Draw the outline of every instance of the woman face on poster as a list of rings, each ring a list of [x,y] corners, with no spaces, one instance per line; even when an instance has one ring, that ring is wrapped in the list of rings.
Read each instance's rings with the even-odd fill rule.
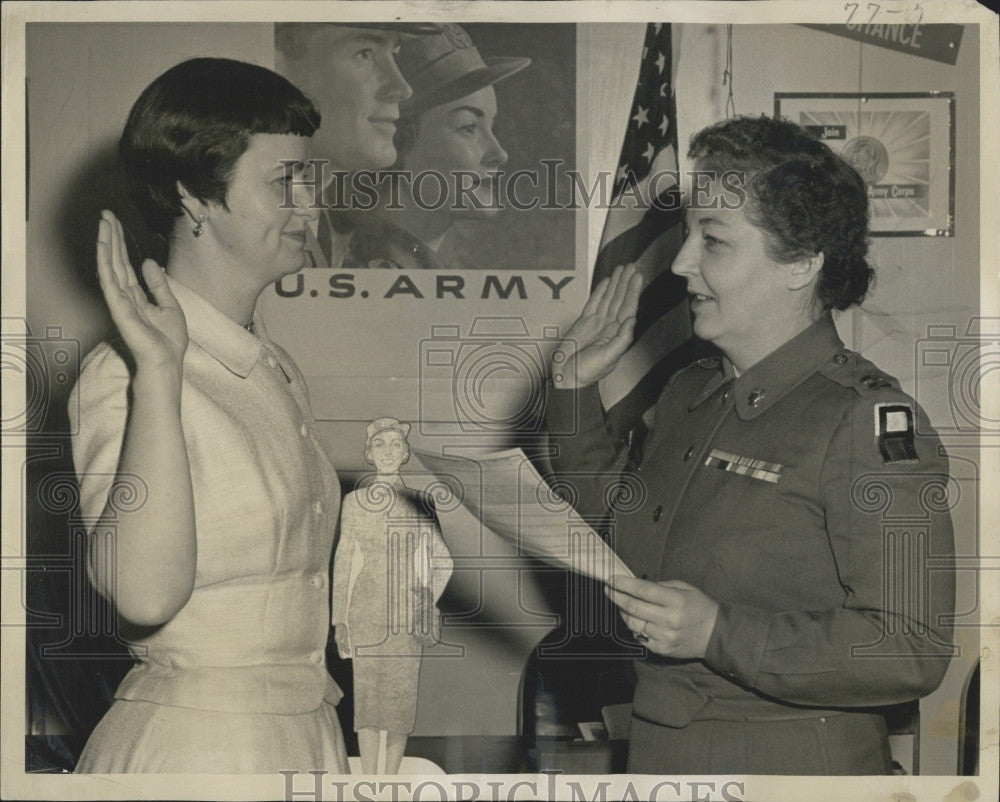
[[[397,140],[401,143],[399,165],[412,176],[428,173],[444,176],[448,188],[447,211],[456,219],[488,219],[500,212],[498,174],[509,157],[492,130],[497,113],[496,95],[492,86],[486,86],[470,94],[400,121]],[[428,199],[440,190],[429,181],[432,186],[427,191]],[[468,193],[460,194],[467,187]]]
[[[499,209],[497,174],[509,157],[493,130],[498,111],[494,84],[529,66],[528,58],[483,58],[465,31],[456,24],[445,24],[438,35],[417,37],[403,43],[398,61],[401,72],[413,88],[412,98],[400,104],[400,117],[394,142],[399,155],[395,167],[406,172],[401,195],[402,210],[386,209],[386,218],[435,250],[446,231],[457,219],[483,219],[495,216]]]

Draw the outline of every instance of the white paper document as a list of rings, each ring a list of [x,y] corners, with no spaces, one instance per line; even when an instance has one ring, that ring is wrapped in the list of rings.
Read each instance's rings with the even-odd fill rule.
[[[520,448],[488,455],[484,457],[444,456],[416,450],[414,454],[483,525],[518,548],[519,552],[604,582],[617,574],[635,576],[618,556],[569,504],[549,487]]]

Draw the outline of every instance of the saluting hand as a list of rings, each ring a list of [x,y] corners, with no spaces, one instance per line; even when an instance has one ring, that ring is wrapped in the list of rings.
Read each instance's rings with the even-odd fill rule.
[[[625,623],[649,650],[660,655],[678,658],[701,658],[705,656],[718,613],[718,603],[696,588],[682,581],[653,582],[617,574],[605,591],[611,599],[620,609]]]
[[[180,369],[188,341],[188,335],[184,315],[167,283],[163,270],[152,260],[145,260],[142,265],[143,276],[155,303],[151,303],[140,285],[128,258],[122,225],[110,211],[104,210],[100,221],[96,253],[100,285],[113,320],[135,360],[138,368],[169,368]]]
[[[593,291],[580,316],[570,328],[553,353],[551,367],[554,386],[561,389],[581,388],[593,384],[611,372],[621,357],[631,346],[639,298],[643,284],[643,277],[632,264],[617,268],[609,279],[602,280]]]

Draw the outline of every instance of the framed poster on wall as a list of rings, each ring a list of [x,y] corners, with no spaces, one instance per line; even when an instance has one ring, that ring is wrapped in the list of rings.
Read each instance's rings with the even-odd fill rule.
[[[865,180],[871,204],[871,233],[876,236],[954,236],[954,161],[955,157],[954,92],[900,93],[779,93],[775,95],[774,112],[812,131],[856,168]]]

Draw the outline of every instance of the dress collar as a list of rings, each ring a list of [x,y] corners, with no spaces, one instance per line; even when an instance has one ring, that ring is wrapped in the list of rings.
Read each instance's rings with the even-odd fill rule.
[[[358,481],[356,487],[359,489],[376,485],[385,485],[397,491],[402,490],[407,488],[400,474],[395,474],[392,479],[388,481],[380,477],[378,473],[373,472],[363,475]]]
[[[829,311],[825,312],[818,320],[736,378],[731,362],[723,356],[717,369],[703,387],[692,398],[688,409],[693,409],[703,402],[728,380],[734,379],[733,391],[737,415],[743,420],[749,420],[758,416],[796,387],[836,353],[845,351]]]
[[[254,334],[252,334],[213,306],[199,295],[167,274],[167,282],[185,316],[189,338],[240,378],[245,378],[249,374],[260,355],[263,343],[268,338],[259,311],[254,312]]]

